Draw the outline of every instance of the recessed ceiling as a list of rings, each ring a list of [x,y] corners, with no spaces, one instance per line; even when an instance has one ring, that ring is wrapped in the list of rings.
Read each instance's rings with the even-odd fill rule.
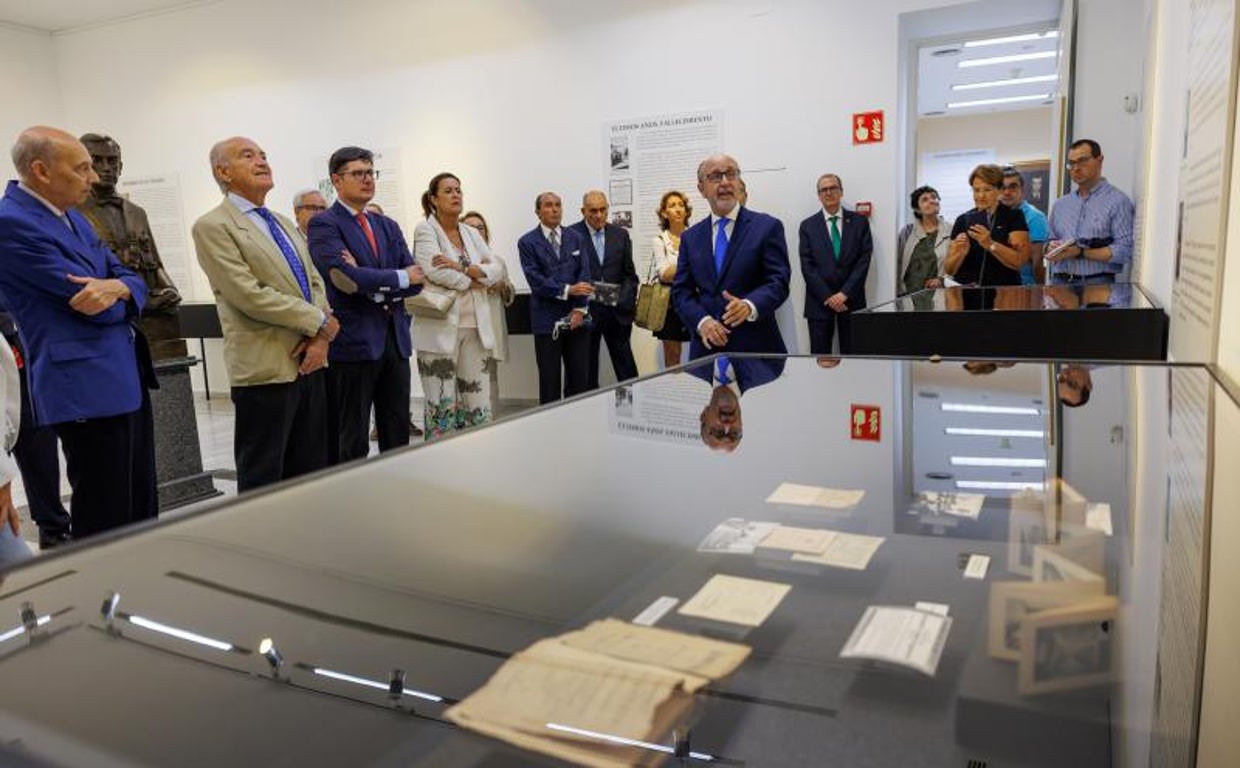
[[[983,33],[960,39],[923,46],[919,49],[918,112],[920,116],[951,115],[1039,107],[1049,103],[1059,93],[1057,80],[1059,40],[1054,27],[1016,32],[999,32]]]
[[[0,0],[0,23],[51,34],[61,33],[88,27],[206,4],[216,0],[107,0],[87,2],[80,0]]]

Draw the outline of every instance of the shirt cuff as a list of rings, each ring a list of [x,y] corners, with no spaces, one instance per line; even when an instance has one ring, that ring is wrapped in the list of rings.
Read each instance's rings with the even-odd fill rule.
[[[742,299],[743,303],[749,306],[750,310],[750,315],[747,322],[752,322],[758,320],[758,312],[755,305],[750,300],[746,299]]]
[[[569,292],[572,286],[566,283],[559,299],[567,301],[569,298]]]
[[[708,314],[701,319],[697,325],[696,330],[699,335],[701,334],[703,324],[708,320],[712,319]]]
[[[403,290],[409,287],[410,281],[408,273],[404,270],[396,270],[399,288]]]

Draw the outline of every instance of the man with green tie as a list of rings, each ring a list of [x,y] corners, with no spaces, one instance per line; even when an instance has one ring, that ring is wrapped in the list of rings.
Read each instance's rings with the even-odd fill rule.
[[[863,216],[842,207],[843,185],[839,175],[828,173],[820,176],[817,182],[817,193],[823,208],[803,221],[799,229],[799,254],[806,287],[804,315],[807,320],[811,354],[831,354],[837,321],[839,328],[839,352],[846,354],[851,351],[850,313],[866,306],[865,285],[872,256],[872,240],[868,220]]]

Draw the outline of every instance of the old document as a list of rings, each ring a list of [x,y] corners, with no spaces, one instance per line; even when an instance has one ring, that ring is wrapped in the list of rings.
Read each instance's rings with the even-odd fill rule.
[[[791,560],[854,570],[865,570],[874,554],[886,539],[882,537],[835,532],[835,536],[822,554],[793,553]]]
[[[822,554],[826,551],[836,536],[835,532],[829,530],[804,528],[780,525],[774,528],[759,544],[758,548],[814,554]]]
[[[866,493],[862,490],[846,490],[784,482],[766,499],[767,503],[773,503],[803,506],[814,506],[831,509],[847,509],[858,505]]]
[[[933,612],[897,606],[869,606],[839,655],[844,658],[865,658],[909,667],[930,676],[934,676],[953,618]]]
[[[750,653],[750,648],[741,644],[711,639],[669,630],[638,626],[614,619],[595,621],[585,629],[562,636],[563,643],[578,649],[629,661],[656,666],[710,679],[726,676],[736,669]],[[688,690],[696,690],[696,686],[687,685]]]
[[[690,599],[678,611],[683,615],[754,627],[760,626],[770,615],[791,589],[791,585],[785,584],[716,574]]]

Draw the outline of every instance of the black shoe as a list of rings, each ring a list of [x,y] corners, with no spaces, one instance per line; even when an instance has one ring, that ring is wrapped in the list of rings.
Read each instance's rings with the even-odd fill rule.
[[[71,534],[66,531],[44,531],[40,530],[39,537],[39,546],[40,550],[49,550],[68,543],[72,541]]]
[[[418,425],[411,420],[410,425],[410,435],[414,437],[418,437],[423,436],[424,432]]]

